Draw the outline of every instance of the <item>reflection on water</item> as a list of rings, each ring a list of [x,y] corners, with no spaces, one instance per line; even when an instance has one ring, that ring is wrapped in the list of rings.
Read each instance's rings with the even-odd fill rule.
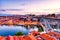
[[[23,32],[25,35],[29,33],[27,32],[33,31],[31,30],[36,30],[37,32],[38,28],[37,27],[28,29],[23,26],[10,26],[2,25],[4,26],[0,26],[0,35],[3,36],[13,35],[17,32]]]

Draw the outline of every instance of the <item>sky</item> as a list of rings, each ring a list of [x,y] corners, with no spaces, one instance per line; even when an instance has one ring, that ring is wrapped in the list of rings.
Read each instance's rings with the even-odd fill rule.
[[[0,13],[13,14],[38,14],[36,15],[42,14],[46,14],[51,13],[51,14],[55,12],[59,12],[60,10],[60,0],[0,0]]]

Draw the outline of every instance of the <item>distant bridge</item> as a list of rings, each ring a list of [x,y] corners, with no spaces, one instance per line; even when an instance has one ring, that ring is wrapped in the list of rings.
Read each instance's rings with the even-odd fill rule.
[[[46,31],[54,29],[52,28],[50,24],[54,25],[52,23],[56,21],[57,21],[57,29],[60,29],[60,19],[56,18],[41,18],[43,21],[46,29],[44,30]],[[53,31],[54,31],[55,30],[53,30]],[[60,31],[59,30],[59,32],[60,32]]]

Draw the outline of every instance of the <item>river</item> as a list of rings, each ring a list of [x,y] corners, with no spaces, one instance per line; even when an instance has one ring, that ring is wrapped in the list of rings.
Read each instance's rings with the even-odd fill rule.
[[[15,33],[20,32],[21,32],[25,35],[29,33],[29,32],[34,30],[38,31],[38,28],[37,27],[28,29],[26,27],[22,26],[15,26],[11,25],[11,26],[2,25],[1,27],[0,25],[0,36],[5,36],[12,35],[12,37]]]

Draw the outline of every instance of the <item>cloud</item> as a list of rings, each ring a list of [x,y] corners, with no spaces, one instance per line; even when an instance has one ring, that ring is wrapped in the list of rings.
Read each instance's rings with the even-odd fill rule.
[[[7,0],[2,1],[2,10],[0,10],[1,11],[5,13],[11,13],[11,14],[26,14],[26,13],[31,13],[31,12],[36,14],[35,12],[54,12],[54,10],[53,9],[57,9],[60,8],[60,0],[8,0],[8,1]],[[46,11],[45,9],[49,9],[49,10]],[[52,9],[50,10],[50,9]],[[38,14],[39,14],[39,13]]]
[[[7,11],[24,11],[24,9],[0,9],[0,11],[4,11],[2,12]]]

